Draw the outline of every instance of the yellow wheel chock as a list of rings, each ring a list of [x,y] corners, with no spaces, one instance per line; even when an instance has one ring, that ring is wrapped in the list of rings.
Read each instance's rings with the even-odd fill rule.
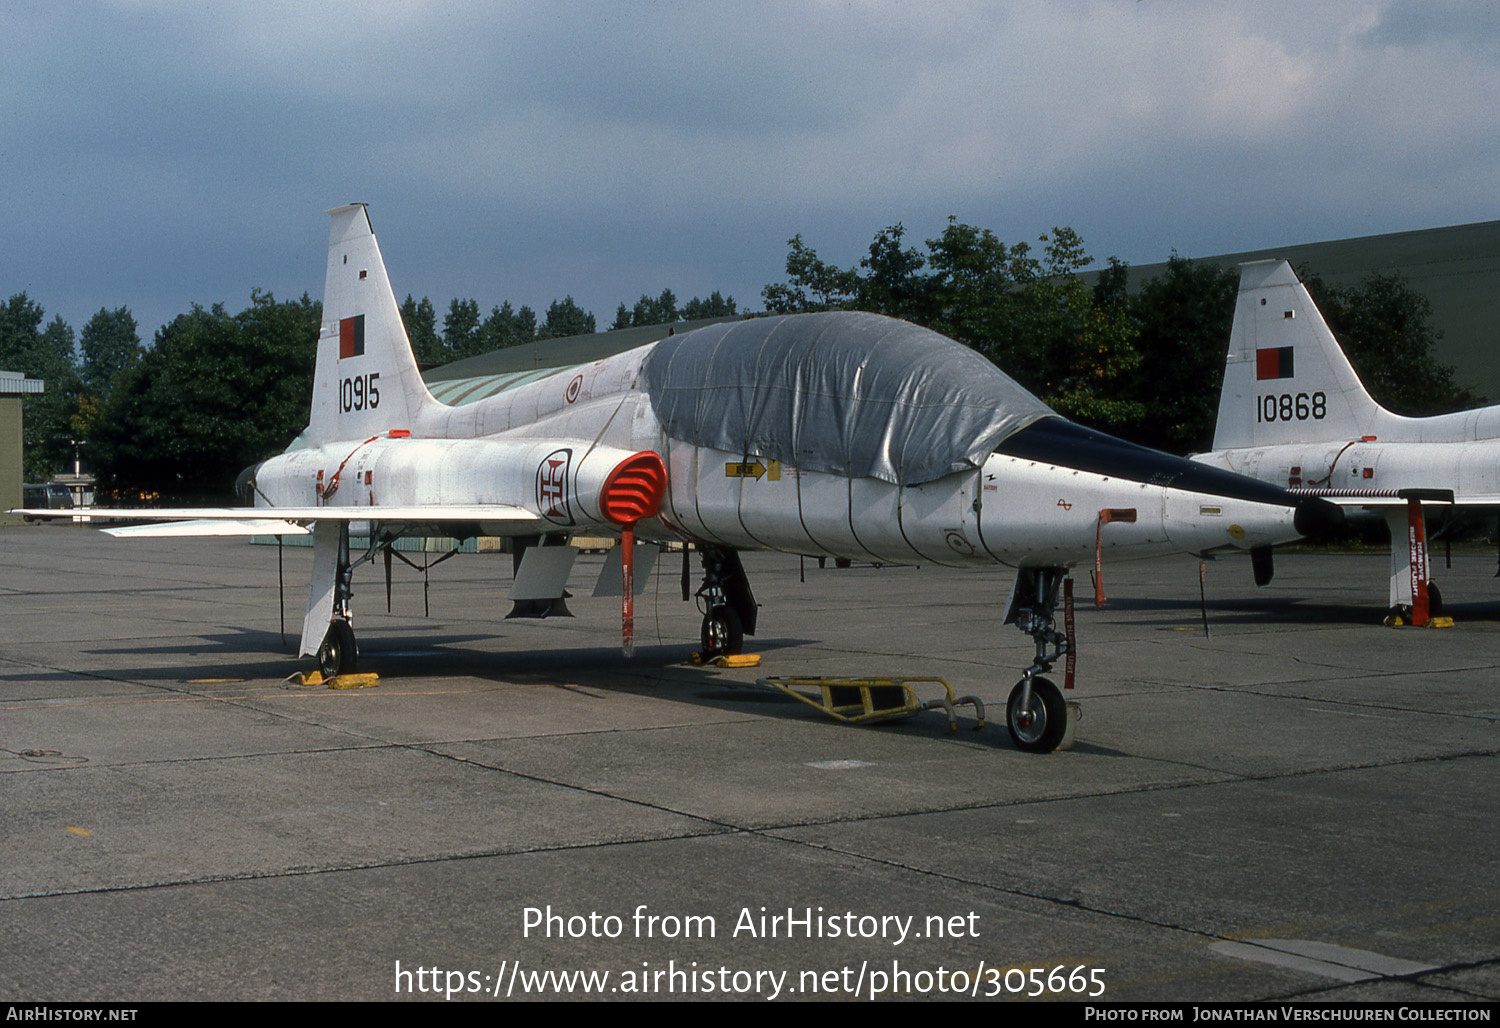
[[[845,723],[859,724],[911,716],[939,706],[947,713],[950,732],[957,729],[957,705],[973,705],[977,718],[976,730],[985,727],[985,713],[982,701],[976,696],[955,697],[952,687],[944,679],[932,677],[903,678],[803,676],[776,676],[758,679],[758,684],[771,686]],[[929,700],[920,699],[913,686],[916,682],[942,685],[943,696]],[[818,689],[818,699],[800,690]]]
[[[323,685],[330,689],[354,689],[374,687],[379,684],[379,675],[374,673],[350,673],[326,678],[317,670],[294,673],[285,680],[290,686],[305,687]]]

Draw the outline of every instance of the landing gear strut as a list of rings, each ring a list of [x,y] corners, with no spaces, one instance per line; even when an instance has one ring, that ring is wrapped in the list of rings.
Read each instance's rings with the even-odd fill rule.
[[[704,580],[696,595],[704,616],[701,629],[702,656],[706,659],[742,653],[744,635],[756,633],[756,605],[737,552],[726,548],[706,546],[700,550],[703,562]]]
[[[320,671],[326,677],[353,673],[357,666],[357,646],[352,625],[352,574],[354,566],[372,558],[379,544],[372,544],[371,550],[358,561],[350,562],[348,523],[340,523],[338,532],[337,553],[334,569],[334,585],[332,611],[327,632],[319,646],[316,654]]]
[[[1066,624],[1062,632],[1057,631],[1054,617],[1059,590],[1066,576],[1065,568],[1023,568],[1019,573],[1005,620],[1011,622],[1032,637],[1036,646],[1034,659],[1010,694],[1007,705],[1007,725],[1014,744],[1022,751],[1044,753],[1053,751],[1064,741],[1069,725],[1069,709],[1061,691],[1051,680],[1043,676],[1057,660],[1075,652]]]

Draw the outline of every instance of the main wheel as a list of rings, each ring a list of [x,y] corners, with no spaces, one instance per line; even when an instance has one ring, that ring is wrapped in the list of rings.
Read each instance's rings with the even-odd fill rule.
[[[725,655],[735,655],[741,653],[743,642],[743,630],[741,621],[736,611],[728,606],[715,606],[704,616],[701,632],[702,653],[705,659]]]
[[[1067,725],[1067,707],[1060,690],[1048,679],[1036,676],[1031,679],[1030,701],[1023,707],[1021,703],[1026,684],[1024,680],[1016,685],[1010,695],[1007,705],[1007,723],[1012,740],[1019,749],[1029,752],[1046,753],[1055,750],[1064,737]]]
[[[356,668],[357,652],[353,630],[348,621],[340,619],[332,621],[317,654],[320,669],[325,678],[354,672]]]

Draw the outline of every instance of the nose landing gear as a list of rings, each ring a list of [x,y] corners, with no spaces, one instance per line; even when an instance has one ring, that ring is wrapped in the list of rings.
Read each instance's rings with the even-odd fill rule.
[[[701,630],[702,655],[706,660],[719,656],[732,656],[742,652],[744,634],[755,635],[757,608],[737,551],[715,546],[704,546],[701,550],[704,580],[696,595],[704,615]],[[684,599],[686,599],[686,564],[684,570]]]
[[[1061,632],[1056,629],[1055,614],[1059,590],[1067,579],[1066,568],[1021,568],[1006,613],[1005,623],[1014,623],[1033,638],[1036,647],[1034,659],[1010,694],[1007,704],[1007,726],[1012,740],[1019,750],[1046,753],[1071,743],[1072,730],[1077,718],[1076,704],[1069,704],[1058,687],[1044,675],[1059,658],[1069,657],[1069,683],[1071,679],[1071,661],[1075,651],[1071,633],[1071,587],[1066,591],[1064,628]]]

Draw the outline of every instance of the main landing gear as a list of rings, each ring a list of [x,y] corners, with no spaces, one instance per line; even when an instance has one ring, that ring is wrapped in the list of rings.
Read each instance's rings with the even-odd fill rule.
[[[392,538],[379,530],[379,526],[372,525],[370,549],[355,561],[350,558],[348,523],[343,521],[339,526],[332,571],[333,586],[332,609],[327,631],[316,652],[319,669],[325,678],[351,674],[357,670],[358,650],[352,623],[352,574],[354,569],[383,551],[389,554]],[[387,580],[389,584],[389,557],[387,557]],[[315,575],[318,558],[315,552]]]
[[[342,674],[354,673],[357,665],[357,648],[350,620],[337,618],[330,623],[328,632],[320,646],[317,655],[319,668],[326,679]]]
[[[1007,704],[1007,726],[1014,744],[1023,751],[1045,753],[1058,749],[1069,735],[1069,707],[1060,689],[1044,675],[1059,658],[1074,654],[1074,645],[1069,635],[1071,627],[1071,604],[1068,609],[1063,632],[1057,631],[1054,618],[1059,590],[1067,574],[1065,568],[1021,568],[1005,619],[1033,637],[1036,648],[1034,659],[1010,694]]]
[[[332,613],[327,632],[317,651],[318,668],[326,678],[355,672],[357,666],[357,647],[352,626],[351,600],[352,596],[352,573],[354,565],[350,559],[348,524],[344,522],[339,525],[336,561],[333,578],[333,598]],[[373,550],[355,563],[361,563],[373,554]]]
[[[715,546],[704,546],[701,550],[705,580],[695,595],[704,614],[701,630],[702,655],[705,660],[720,656],[731,656],[742,652],[744,634],[755,635],[757,607],[737,551]],[[684,599],[686,599],[686,568],[684,564]]]
[[[1429,626],[1442,612],[1442,599],[1432,578],[1424,501],[1453,504],[1454,491],[1420,488],[1398,490],[1398,497],[1406,502],[1405,509],[1397,508],[1386,509],[1385,516],[1391,536],[1390,587],[1390,612],[1384,623],[1389,626],[1411,625],[1418,627]],[[1402,554],[1401,539],[1407,542],[1406,552]]]

